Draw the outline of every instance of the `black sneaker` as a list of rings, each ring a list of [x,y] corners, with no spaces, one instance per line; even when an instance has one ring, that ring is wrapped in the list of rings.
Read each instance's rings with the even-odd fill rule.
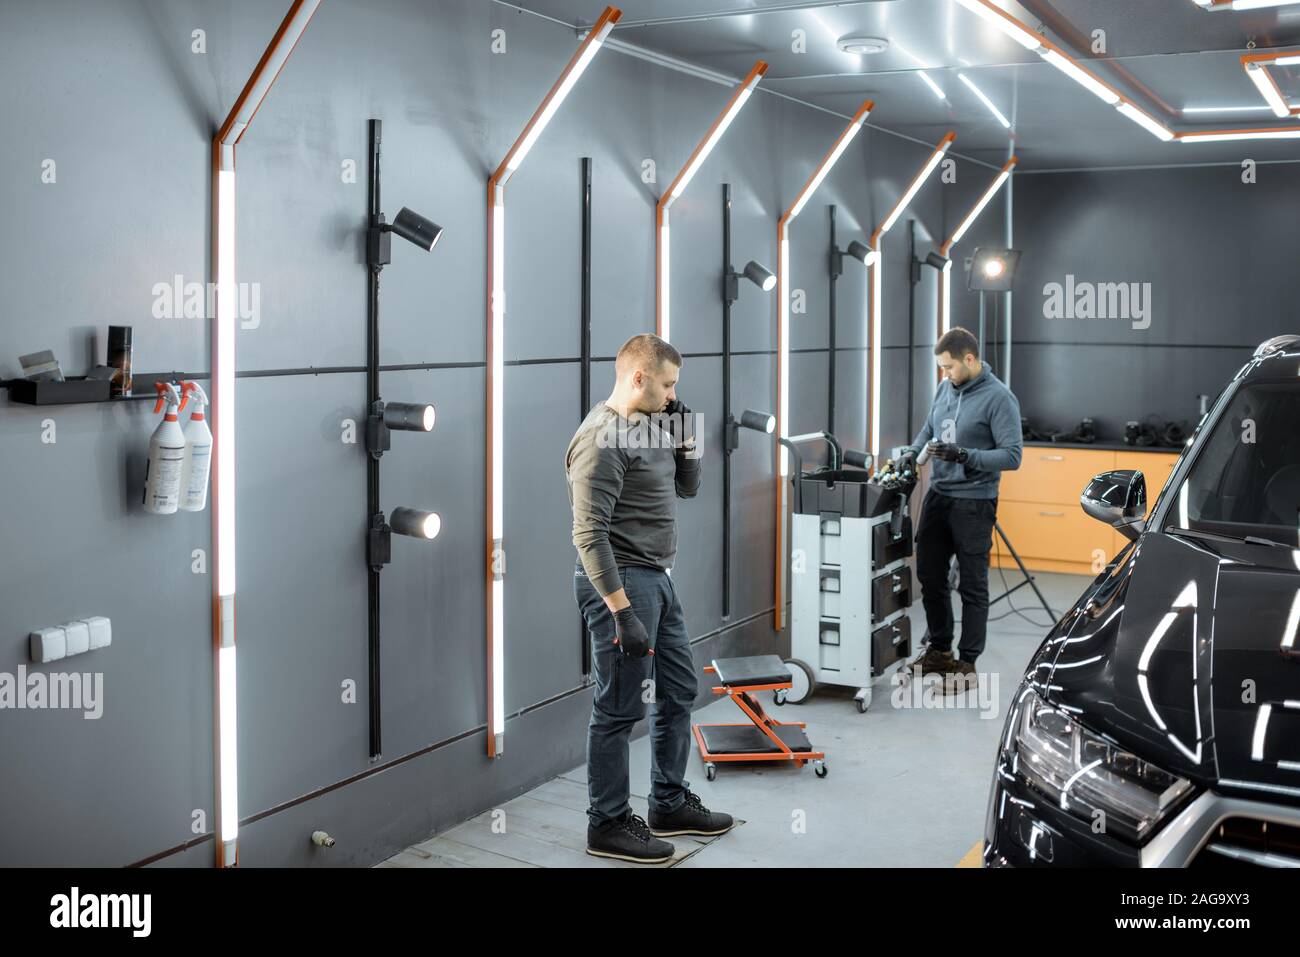
[[[921,656],[908,663],[907,670],[911,671],[919,667],[922,676],[934,674],[945,675],[950,674],[956,665],[950,650],[940,650],[930,645]]]
[[[973,663],[958,659],[954,664],[952,671],[944,677],[944,695],[950,695],[960,694],[978,688],[979,675]]]
[[[675,848],[670,843],[654,838],[644,819],[629,810],[620,818],[600,826],[588,825],[587,851],[589,855],[649,864],[666,862],[674,856]]]
[[[693,835],[710,836],[722,834],[731,829],[733,825],[733,818],[727,814],[711,812],[704,806],[698,796],[687,790],[684,804],[675,811],[667,814],[658,812],[652,808],[649,813],[649,820],[652,833],[657,836]]]

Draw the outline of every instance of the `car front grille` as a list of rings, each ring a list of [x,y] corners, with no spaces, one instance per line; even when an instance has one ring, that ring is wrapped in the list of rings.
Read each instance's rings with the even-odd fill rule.
[[[1207,842],[1188,866],[1202,868],[1272,867],[1283,868],[1300,868],[1300,826],[1243,817],[1229,817],[1218,824]]]

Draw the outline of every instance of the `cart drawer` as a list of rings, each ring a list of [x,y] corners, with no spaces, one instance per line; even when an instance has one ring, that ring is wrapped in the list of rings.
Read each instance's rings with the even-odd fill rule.
[[[902,524],[901,532],[898,538],[891,537],[890,523],[877,524],[873,529],[873,568],[881,568],[912,555],[913,551],[913,531],[910,517],[905,517]]]
[[[821,513],[819,520],[819,526],[822,555],[821,562],[828,565],[842,565],[841,551],[842,517],[839,513]]]
[[[820,644],[838,646],[840,643],[840,622],[833,620],[822,620],[819,625]]]
[[[872,631],[872,655],[871,662],[873,675],[878,675],[899,660],[908,658],[911,654],[910,634],[911,630],[910,619],[905,616]]]
[[[910,568],[903,566],[894,571],[875,578],[872,583],[872,622],[880,621],[896,611],[909,606],[911,602],[912,574]]]
[[[841,615],[840,606],[840,599],[841,582],[839,569],[823,568],[820,571],[820,612],[822,618],[840,619]]]

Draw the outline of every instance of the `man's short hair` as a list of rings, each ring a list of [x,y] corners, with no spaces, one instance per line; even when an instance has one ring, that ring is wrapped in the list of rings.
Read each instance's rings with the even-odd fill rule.
[[[961,327],[953,327],[938,340],[933,352],[937,356],[945,352],[957,359],[963,359],[967,353],[979,358],[979,352],[978,342],[970,331]]]
[[[618,352],[616,358],[616,372],[620,375],[637,369],[657,373],[667,361],[678,367],[682,366],[682,357],[677,349],[665,340],[656,335],[647,333],[634,336],[625,342]]]

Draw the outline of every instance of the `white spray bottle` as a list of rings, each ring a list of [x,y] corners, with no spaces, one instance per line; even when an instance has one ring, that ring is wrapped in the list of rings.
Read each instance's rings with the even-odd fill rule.
[[[178,422],[178,412],[184,403],[175,386],[169,383],[155,383],[158,394],[154,412],[161,410],[165,401],[166,410],[163,420],[155,430],[150,440],[143,506],[146,511],[155,514],[172,514],[178,510],[181,472],[185,450],[185,436]]]
[[[201,386],[192,381],[185,381],[182,385],[183,396],[182,403],[193,398],[193,410],[184,430],[185,448],[180,481],[180,509],[194,512],[203,511],[206,506],[210,469],[213,437],[205,418],[205,408],[208,404],[208,398]]]

